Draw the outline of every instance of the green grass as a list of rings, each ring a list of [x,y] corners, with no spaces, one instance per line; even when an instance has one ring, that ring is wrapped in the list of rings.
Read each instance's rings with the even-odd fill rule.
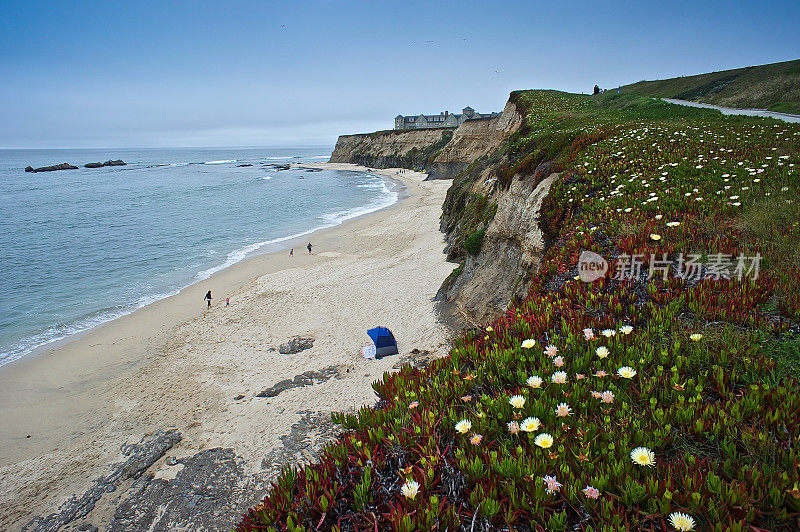
[[[777,63],[654,81],[642,81],[622,87],[623,93],[634,93],[654,97],[676,98],[738,108],[756,108],[788,113],[800,113],[800,59]]]

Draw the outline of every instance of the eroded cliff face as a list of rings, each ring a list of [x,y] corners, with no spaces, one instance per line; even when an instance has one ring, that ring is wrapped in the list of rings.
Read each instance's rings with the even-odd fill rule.
[[[513,298],[523,299],[526,294],[533,274],[537,271],[545,245],[545,239],[540,224],[539,213],[543,202],[557,174],[552,174],[538,182],[531,176],[515,176],[508,190],[497,189],[495,180],[491,177],[475,185],[475,193],[482,190],[496,202],[496,213],[484,230],[482,242],[478,254],[465,253],[459,274],[452,276],[443,284],[438,297],[449,305],[450,318],[461,318],[467,325],[478,325],[495,318],[504,312]]]
[[[522,116],[518,113],[515,105],[509,102],[505,107],[501,116],[497,117],[469,120],[465,122],[455,130],[452,139],[446,144],[427,168],[431,179],[452,179],[469,167],[477,158],[489,156],[501,148],[508,139],[519,127],[522,122]]]
[[[400,167],[405,168],[425,168],[453,136],[454,129],[422,129],[418,130],[390,130],[364,134],[340,135],[330,160],[334,163],[351,163],[378,168]]]

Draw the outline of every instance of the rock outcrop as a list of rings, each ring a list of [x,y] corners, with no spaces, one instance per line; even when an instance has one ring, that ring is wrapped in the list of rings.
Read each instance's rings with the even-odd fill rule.
[[[294,354],[312,347],[315,340],[313,337],[295,336],[287,342],[279,346],[279,353],[284,354]]]
[[[103,166],[124,166],[128,164],[121,160],[110,160],[103,163]]]
[[[44,172],[62,170],[67,170],[78,169],[78,167],[67,163],[62,163],[55,165],[42,167],[34,169],[34,168],[28,165],[25,169],[26,172]]]
[[[101,162],[95,162],[93,163],[88,163],[83,166],[86,168],[101,168],[105,165]]]

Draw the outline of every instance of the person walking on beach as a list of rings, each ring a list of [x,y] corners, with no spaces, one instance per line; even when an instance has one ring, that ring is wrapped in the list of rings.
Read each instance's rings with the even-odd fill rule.
[[[308,252],[310,255],[312,252],[312,244],[309,242],[307,246]]]
[[[210,289],[204,297],[204,300],[207,300],[208,305],[207,308],[209,308],[211,307],[212,297],[211,291]]]
[[[288,256],[292,257],[293,255],[293,247],[290,251],[290,255]]]
[[[230,298],[228,298],[230,297],[226,298],[226,302],[225,306],[228,307],[229,305]]]

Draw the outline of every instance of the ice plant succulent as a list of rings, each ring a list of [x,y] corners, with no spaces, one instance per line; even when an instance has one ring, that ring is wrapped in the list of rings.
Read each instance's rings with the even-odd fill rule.
[[[590,499],[598,499],[600,496],[600,491],[596,488],[590,485],[588,485],[582,490],[586,497]]]
[[[544,449],[548,449],[548,448],[552,447],[554,440],[550,434],[546,433],[541,433],[534,439],[534,444]]]
[[[409,499],[414,500],[418,494],[420,486],[418,482],[412,480],[408,480],[403,484],[401,488],[401,492],[403,496]]]
[[[555,476],[548,476],[550,475],[542,477],[545,484],[545,488],[547,493],[553,493],[559,490],[563,485],[559,482],[558,482]]]
[[[570,415],[571,413],[571,409],[569,405],[565,403],[559,403],[555,409],[555,412],[558,417],[565,417]]]
[[[529,377],[528,378],[526,382],[528,386],[535,389],[536,388],[540,388],[543,382],[543,379],[538,376],[534,375]]]
[[[694,530],[695,524],[695,520],[689,515],[685,513],[676,511],[670,514],[669,519],[670,524],[677,530],[681,532],[688,532]]]
[[[509,402],[514,408],[519,409],[523,408],[523,407],[525,403],[525,398],[521,395],[515,395],[509,398]]]
[[[535,432],[540,428],[541,424],[540,420],[536,417],[528,417],[519,425],[519,429],[525,432]]]
[[[460,433],[463,434],[467,433],[472,427],[471,421],[465,419],[461,419],[455,426],[455,430]]]
[[[631,450],[630,456],[634,463],[638,465],[647,466],[653,466],[655,462],[655,454],[649,449],[645,447],[638,447]]]

